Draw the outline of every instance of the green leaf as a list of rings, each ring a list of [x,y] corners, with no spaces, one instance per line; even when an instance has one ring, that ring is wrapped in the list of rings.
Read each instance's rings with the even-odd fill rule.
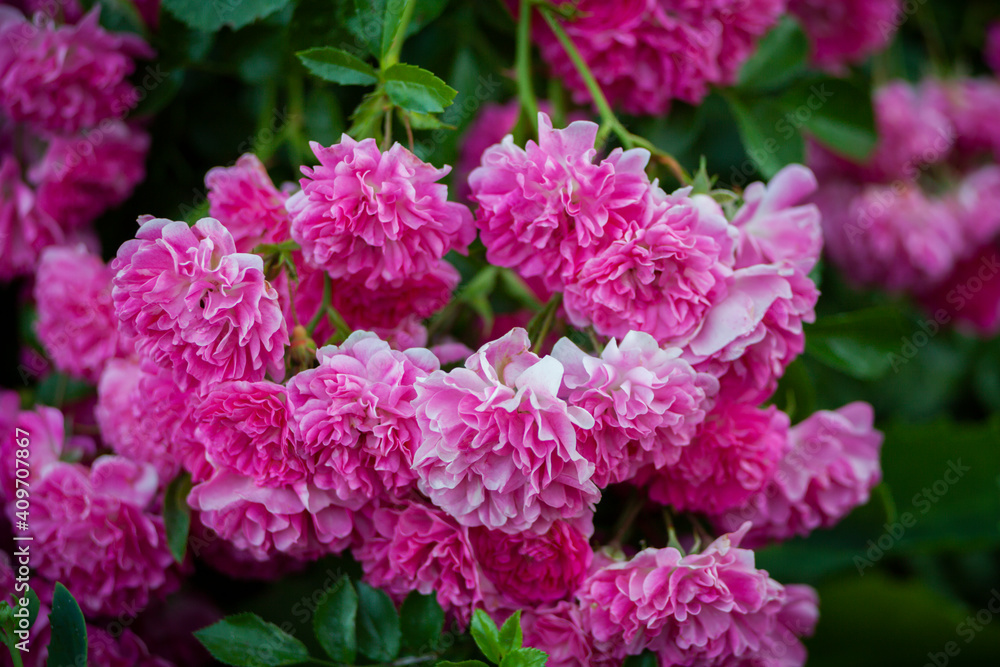
[[[878,139],[869,85],[858,81],[822,76],[815,76],[800,81],[781,97],[782,103],[787,109],[786,118],[797,127],[802,127],[818,141],[835,153],[854,160],[863,161],[874,148]]]
[[[787,15],[762,39],[753,55],[744,64],[740,71],[737,86],[746,89],[772,89],[782,86],[799,74],[805,69],[810,47],[809,40],[798,24]]]
[[[52,608],[49,617],[51,632],[51,639],[48,649],[48,659],[46,664],[50,667],[63,667],[67,665],[87,665],[87,632],[85,620],[78,604],[70,592],[60,583],[56,583],[53,595]]]
[[[214,32],[225,26],[237,30],[257,20],[268,16],[284,8],[291,0],[163,0],[163,7],[177,18],[192,27],[205,32]]]
[[[192,487],[191,476],[187,473],[182,473],[173,479],[165,490],[164,507],[164,519],[167,541],[171,552],[178,563],[182,563],[185,557],[190,527],[190,507],[187,501],[187,497]]]
[[[771,178],[782,168],[788,164],[805,162],[805,144],[802,135],[787,117],[787,111],[778,103],[767,97],[753,97],[743,98],[732,93],[725,95],[736,121],[741,139],[748,155],[765,178]]]
[[[29,622],[29,628],[33,627],[38,615],[40,608],[40,601],[37,595],[33,589],[29,589],[26,597],[28,598]]]
[[[504,654],[522,647],[523,641],[523,635],[520,623],[521,611],[517,610],[504,622],[499,631],[499,642],[501,650]]]
[[[501,658],[500,641],[499,632],[494,622],[485,611],[478,609],[474,612],[470,629],[472,636],[482,653],[490,660],[495,663],[499,663]]]
[[[81,5],[85,11],[89,11],[94,5],[101,5],[100,25],[112,32],[131,32],[146,37],[148,32],[146,25],[133,2],[128,0],[82,0]]]
[[[435,596],[431,595],[422,595],[414,591],[407,596],[402,605],[400,613],[402,639],[404,647],[417,654],[436,649],[444,626],[445,615]]]
[[[360,59],[343,50],[331,47],[318,47],[299,52],[295,54],[311,73],[325,80],[344,85],[369,85],[377,83],[378,75],[374,68]]]
[[[252,613],[243,613],[227,617],[216,623],[193,634],[215,659],[235,667],[276,667],[309,661],[308,651],[302,642]]]
[[[544,667],[547,662],[547,655],[542,651],[532,648],[518,648],[506,654],[500,663],[500,667]]]
[[[367,657],[375,661],[386,662],[393,660],[399,654],[401,639],[400,620],[392,601],[385,592],[371,587],[363,582],[358,582],[357,587],[359,602],[357,625],[358,650]]]
[[[318,641],[329,657],[338,662],[353,663],[356,657],[356,637],[355,626],[358,603],[358,597],[347,575],[340,578],[333,587],[323,598],[317,606],[313,621],[313,629]]]
[[[381,44],[380,59],[384,59],[390,50],[393,41],[401,26],[401,22],[406,6],[408,0],[389,0],[386,4],[382,28],[382,37]]]
[[[449,106],[458,92],[432,73],[415,66],[406,64],[396,64],[387,69],[384,75],[386,92],[393,103],[405,109],[422,113],[439,113]]]
[[[907,334],[911,333],[897,309],[889,307],[877,307],[822,317],[813,325],[806,325],[806,350],[809,355],[831,367],[853,377],[864,380],[874,380],[885,374],[893,365],[893,359],[901,354]]]
[[[435,667],[490,667],[485,663],[478,660],[467,660],[459,662],[444,661],[440,661],[436,663]]]

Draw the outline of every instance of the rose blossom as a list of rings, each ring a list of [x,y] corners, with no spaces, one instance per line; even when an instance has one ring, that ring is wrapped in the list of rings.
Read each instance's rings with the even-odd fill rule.
[[[882,473],[878,458],[884,436],[873,428],[874,410],[867,403],[855,402],[834,411],[818,411],[789,430],[789,447],[768,483],[744,505],[716,517],[715,523],[727,530],[748,520],[754,524],[747,536],[747,543],[753,547],[771,540],[783,540],[795,535],[807,535],[816,528],[833,526],[854,508],[867,502],[872,488],[881,481]]]
[[[680,511],[716,513],[741,505],[768,481],[788,445],[789,418],[774,406],[762,409],[745,404],[724,402],[718,405],[708,416],[690,445],[682,449],[677,462],[649,474],[649,498]]]
[[[33,490],[30,526],[35,542],[33,565],[41,577],[65,583],[88,614],[115,615],[129,609],[143,609],[153,596],[167,593],[175,585],[174,560],[167,545],[163,518],[148,511],[159,485],[154,467],[115,456],[101,456],[89,470],[77,464],[56,463]]]
[[[222,223],[233,236],[237,251],[249,253],[258,245],[264,243],[277,243],[289,239],[289,217],[284,205],[288,195],[275,187],[264,166],[256,155],[248,153],[241,156],[232,167],[215,167],[205,175],[205,185],[208,190],[209,215]]]
[[[785,8],[785,0],[707,0],[696,2],[681,0],[629,0],[613,3],[596,0],[580,0],[573,5],[577,11],[572,18],[560,22],[611,103],[632,114],[661,115],[666,114],[673,98],[697,105],[702,101],[711,85],[728,85],[734,82],[739,68],[755,49],[757,40],[774,25]],[[555,78],[565,82],[577,103],[588,103],[591,97],[574,64],[549,28],[540,20],[533,35]]]
[[[128,354],[130,346],[119,334],[111,294],[111,283],[115,272],[107,267],[100,258],[91,254],[82,246],[70,247],[49,247],[42,253],[36,275],[34,294],[38,315],[35,326],[40,341],[57,368],[74,376],[96,382],[105,364],[112,358]]]
[[[133,57],[152,58],[153,52],[138,36],[126,33],[109,33],[99,25],[100,11],[97,7],[75,24],[58,26],[40,15],[36,22],[31,22],[15,9],[4,7],[0,13],[0,106],[14,121],[26,121],[43,130],[72,134],[85,127],[94,127],[102,120],[121,115],[121,111],[130,107],[136,91],[127,79],[135,69]]]
[[[501,598],[516,603],[532,605],[565,599],[579,588],[590,567],[593,554],[586,535],[566,521],[555,521],[545,534],[524,533],[510,534],[500,531],[477,527],[469,530],[469,536],[476,558],[485,577],[492,582]]]
[[[645,462],[659,467],[675,461],[682,448],[688,444],[705,415],[708,403],[717,390],[717,383],[712,376],[695,372],[687,362],[679,358],[680,350],[676,348],[661,349],[650,334],[634,331],[628,333],[619,344],[613,339],[605,346],[599,359],[588,355],[565,337],[555,344],[551,354],[565,367],[561,396],[570,404],[584,409],[594,417],[595,427],[580,433],[579,449],[587,459],[595,464],[594,482],[601,488],[631,478]]]
[[[34,269],[40,253],[46,247],[64,241],[63,231],[50,216],[38,207],[36,195],[30,187],[23,182],[21,175],[21,167],[14,155],[8,154],[0,162],[0,281],[7,281],[22,275],[30,274]]]
[[[412,459],[420,441],[420,430],[414,413],[417,390],[415,384],[439,367],[437,359],[429,350],[417,348],[401,352],[390,349],[389,344],[370,332],[354,332],[342,345],[321,348],[316,355],[320,366],[297,374],[287,383],[292,432],[300,442],[302,454],[315,471],[312,478],[318,487],[331,490],[343,500],[356,496],[373,499],[384,493],[405,494],[416,480]]]
[[[284,386],[264,381],[255,382],[235,381],[215,385],[201,401],[194,413],[194,419],[198,423],[196,434],[199,440],[205,444],[207,460],[217,467],[228,467],[252,478],[260,485],[273,486],[287,485],[306,479],[307,465],[302,459],[289,429],[286,391]]]
[[[592,479],[594,467],[578,450],[576,428],[590,429],[595,421],[589,413],[558,398],[564,367],[553,357],[541,359],[530,351],[530,343],[524,329],[515,329],[503,337],[484,346],[467,360],[465,366],[448,372],[436,371],[417,384],[416,413],[423,439],[414,456],[413,468],[419,477],[419,488],[436,504],[465,526],[481,526],[513,533],[529,530],[544,533],[555,520],[585,516],[601,496]]]
[[[604,160],[595,164],[598,124],[584,121],[574,122],[564,129],[554,130],[547,114],[538,113],[539,142],[529,141],[525,149],[515,146],[511,135],[483,152],[481,166],[470,174],[471,199],[478,205],[476,221],[491,264],[517,269],[524,277],[540,276],[547,289],[561,291],[563,283],[595,249],[622,235],[632,216],[629,206],[650,188],[644,169],[650,157],[645,149],[615,150]]]
[[[371,585],[385,590],[399,601],[412,591],[427,595],[434,594],[442,608],[464,625],[468,624],[475,606],[482,602],[480,579],[467,529],[441,510],[419,501],[412,501],[400,507],[385,506],[373,508],[369,521],[363,523],[353,555],[362,566],[365,581]]]
[[[659,654],[661,664],[676,665],[728,664],[751,659],[768,646],[786,599],[785,588],[754,565],[754,552],[738,546],[749,525],[734,533],[723,535],[698,554],[683,555],[675,548],[645,549],[628,561],[608,565],[592,574],[584,584],[580,597],[585,622],[598,646],[609,644],[617,647],[617,658],[637,654],[648,648]]]
[[[301,245],[306,262],[326,271],[334,278],[353,277],[373,289],[382,282],[391,283],[412,274],[426,274],[452,249],[463,253],[475,235],[471,212],[463,205],[447,201],[447,187],[437,182],[449,172],[449,167],[438,169],[420,159],[397,143],[383,154],[373,138],[358,142],[345,134],[339,144],[326,148],[315,142],[310,144],[321,164],[315,168],[303,167],[302,189],[287,200],[286,207],[291,217],[291,236]]]
[[[697,331],[707,310],[725,294],[725,280],[732,268],[735,231],[721,214],[686,196],[684,190],[669,196],[653,186],[642,201],[635,204],[637,217],[626,233],[580,264],[566,286],[564,303],[569,321],[577,327],[593,326],[601,335],[623,337],[631,330],[647,332],[660,342],[683,340]]]
[[[902,11],[902,0],[840,0],[836,2],[828,2],[824,0],[788,0],[788,11],[798,18],[805,32],[813,43],[812,60],[816,66],[840,72],[845,70],[847,64],[859,62],[868,56],[888,47],[898,27],[897,17]]]
[[[289,339],[278,301],[277,293],[263,275],[263,260],[258,255],[236,253],[232,235],[216,220],[204,217],[193,226],[163,219],[144,219],[135,239],[123,244],[111,266],[117,270],[112,293],[122,332],[136,337],[137,350],[163,368],[173,369],[175,380],[184,388],[227,380],[262,380],[267,372],[280,381],[284,373],[283,350]]]

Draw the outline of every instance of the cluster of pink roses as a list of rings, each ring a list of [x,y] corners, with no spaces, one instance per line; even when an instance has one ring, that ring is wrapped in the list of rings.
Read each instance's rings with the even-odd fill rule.
[[[995,261],[1000,228],[1000,136],[994,119],[1000,111],[1000,82],[994,78],[928,79],[915,86],[898,80],[876,91],[875,108],[880,141],[864,165],[850,162],[813,145],[810,160],[822,183],[815,200],[823,212],[824,231],[829,255],[853,281],[916,294],[933,311],[987,334],[1000,330],[1000,282],[994,279],[1000,269]]]
[[[135,68],[135,59],[152,57],[150,47],[136,35],[111,33],[99,26],[100,7],[84,14],[78,4],[35,1],[24,3],[23,11],[7,4],[0,6],[0,257],[0,282],[32,274],[44,247],[82,242],[95,249],[99,243],[89,226],[101,213],[124,202],[145,175],[145,159],[151,140],[140,124],[125,118],[141,99],[128,79]]]
[[[350,550],[368,581],[400,599],[412,590],[434,595],[451,617],[464,625],[478,607],[500,619],[523,609],[526,644],[549,652],[549,665],[613,665],[648,648],[665,664],[800,664],[817,616],[815,592],[805,586],[783,586],[754,565],[752,546],[830,526],[867,498],[879,478],[880,437],[867,404],[818,413],[794,426],[775,407],[759,408],[804,345],[803,322],[812,321],[818,292],[809,276],[821,249],[819,211],[802,202],[817,186],[810,170],[796,165],[745,191],[741,207],[725,209],[706,193],[664,191],[645,174],[649,153],[639,149],[597,156],[595,123],[577,122],[558,130],[540,113],[538,141],[517,147],[510,136],[486,149],[467,180],[476,212],[448,200],[445,174],[397,144],[383,151],[371,140],[313,147],[319,166],[304,169],[299,189],[275,187],[260,161],[251,155],[206,175],[211,216],[190,225],[147,216],[108,267],[81,248],[47,251],[36,293],[39,335],[58,368],[97,383],[96,419],[102,442],[64,440],[63,415],[51,407],[20,413],[12,397],[3,419],[32,433],[33,533],[40,537],[40,579],[65,582],[93,618],[141,607],[172,590],[185,567],[174,563],[164,536],[162,489],[181,471],[191,476],[192,552],[233,576],[275,577],[305,561]],[[444,255],[467,250],[478,230],[490,261],[553,293],[568,321],[595,340],[593,350],[561,338],[548,352],[520,326],[483,339],[475,352],[454,340],[432,341],[422,321],[446,304],[460,277]],[[625,551],[618,541],[596,549],[592,516],[606,486],[625,483],[657,504],[707,516],[721,537],[690,555],[672,547]],[[70,325],[86,329],[86,353],[55,354]],[[84,324],[65,313],[98,313]]]
[[[833,2],[822,0],[638,0],[610,3],[599,0],[577,0],[565,3],[573,12],[562,24],[610,102],[630,113],[645,115],[667,113],[672,99],[698,105],[711,87],[733,84],[741,66],[753,53],[759,39],[772,28],[786,11],[798,19],[812,42],[812,60],[817,66],[838,71],[887,46],[898,27],[902,0],[853,0]],[[576,66],[550,28],[539,20],[533,34],[553,75],[566,83],[577,103],[589,103],[590,95]]]

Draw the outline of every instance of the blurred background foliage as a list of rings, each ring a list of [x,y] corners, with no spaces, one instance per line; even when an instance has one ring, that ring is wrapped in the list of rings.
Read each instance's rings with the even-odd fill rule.
[[[822,291],[817,322],[807,330],[808,351],[789,370],[773,400],[797,421],[816,409],[834,408],[856,399],[872,402],[886,437],[883,458],[885,481],[870,501],[835,528],[760,551],[759,562],[781,581],[813,583],[821,594],[821,623],[810,645],[810,665],[1000,665],[1000,616],[988,608],[1000,609],[1000,340],[977,340],[945,327],[933,332],[925,313],[903,299],[873,291],[858,291],[827,264],[817,276]],[[129,202],[97,223],[106,257],[133,234],[138,214],[190,220],[206,210],[204,175],[213,166],[231,164],[245,151],[263,158],[276,183],[296,180],[300,164],[312,164],[308,142],[337,143],[365,89],[328,83],[308,74],[295,52],[330,45],[358,54],[364,51],[351,0],[165,0],[158,30],[148,36],[159,55],[135,76],[148,93],[136,113],[147,117],[153,140],[146,179]],[[782,22],[766,39],[733,88],[715,91],[697,108],[677,103],[667,117],[624,119],[628,129],[676,156],[692,172],[703,155],[719,186],[737,189],[771,175],[785,164],[804,161],[808,136],[847,156],[864,156],[875,141],[870,96],[873,86],[890,79],[987,72],[980,58],[985,26],[1000,15],[997,0],[912,0],[913,7],[889,50],[839,79],[806,68],[808,43],[793,21]],[[406,42],[400,59],[435,73],[459,93],[440,118],[453,129],[416,131],[416,153],[436,165],[454,164],[462,133],[484,103],[513,98],[514,20],[499,0],[429,0],[420,3],[415,32]],[[321,562],[277,587],[243,586],[231,599],[233,611],[295,610],[295,602],[334,572],[351,571],[349,562]],[[541,99],[563,95],[535,57],[535,90]],[[17,345],[3,351],[4,385],[19,386]],[[102,20],[115,29],[136,28],[130,16],[106,1]],[[824,85],[835,91],[830,103],[807,115],[809,94]],[[4,290],[5,312],[15,312],[16,289]],[[499,313],[513,305],[500,294],[489,305]],[[467,277],[477,269],[475,254],[459,267]],[[51,402],[55,389],[41,385],[36,397]],[[658,174],[668,188],[678,185],[666,171]],[[213,585],[196,577],[192,586]]]

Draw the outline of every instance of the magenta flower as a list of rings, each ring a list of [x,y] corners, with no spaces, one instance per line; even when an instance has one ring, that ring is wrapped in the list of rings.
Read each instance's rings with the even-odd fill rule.
[[[196,436],[204,444],[208,461],[215,467],[228,467],[254,479],[261,486],[286,486],[306,479],[308,468],[289,429],[287,400],[285,387],[266,381],[252,382],[234,381],[213,385],[193,414],[197,423]]]
[[[942,311],[953,318],[960,328],[982,336],[991,337],[1000,331],[1000,280],[996,280],[996,273],[1000,268],[998,245],[994,242],[984,246],[956,266],[952,273],[933,289],[920,295],[921,300],[930,314]],[[988,272],[993,278],[985,280],[981,277]],[[978,286],[977,290],[971,289]]]
[[[446,253],[452,250],[463,252],[475,236],[471,212],[463,205],[447,201],[447,187],[437,182],[449,172],[449,168],[436,169],[397,144],[382,154],[373,138],[358,142],[344,134],[340,143],[328,148],[313,142],[311,146],[321,164],[314,168],[303,167],[302,189],[287,200],[286,206],[291,216],[291,236],[301,245],[307,262],[337,278],[353,277],[373,289],[380,283],[392,283],[413,274],[424,274],[432,270]]]
[[[813,43],[812,60],[815,65],[838,72],[846,69],[846,65],[864,60],[867,56],[887,48],[903,19],[900,15],[903,8],[902,0],[841,0],[837,2],[829,2],[822,0],[788,0],[788,11],[798,19],[807,35]]]
[[[96,449],[94,441],[84,436],[67,436],[64,414],[56,408],[40,405],[29,411],[18,411],[18,403],[7,397],[3,406],[8,412],[3,417],[5,429],[0,432],[0,454],[12,462],[17,457],[16,452],[25,448],[29,453],[30,475],[25,481],[33,486],[44,478],[63,456],[67,458],[80,458],[85,455],[92,455]],[[14,464],[0,468],[0,497],[10,499],[16,496],[16,471],[19,466]],[[5,508],[9,518],[14,516],[15,504],[11,502]],[[21,447],[19,443],[24,442],[27,433],[27,447]],[[4,394],[8,397],[12,395],[16,398],[17,394]],[[22,429],[19,437],[16,429]]]
[[[797,535],[807,535],[816,528],[833,526],[854,508],[868,502],[870,491],[882,478],[879,456],[883,435],[873,428],[873,409],[868,403],[854,402],[835,411],[818,411],[789,430],[790,446],[767,485],[743,506],[716,517],[715,523],[728,530],[749,520],[753,525],[747,537],[748,544],[759,545],[771,540],[782,540]]]
[[[42,250],[48,246],[61,243],[64,239],[63,231],[50,216],[39,208],[35,193],[22,181],[21,168],[15,156],[9,154],[3,156],[0,166],[0,259],[0,281],[8,281],[16,277],[32,273]]]
[[[720,380],[720,395],[730,400],[755,404],[766,400],[774,391],[786,368],[805,348],[804,324],[815,321],[814,308],[820,294],[811,279],[786,261],[778,264],[762,264],[739,269],[726,279],[726,295],[706,313],[701,329],[688,343],[684,355],[700,371],[711,373]]]
[[[717,383],[712,376],[695,372],[687,362],[679,358],[680,350],[673,348],[661,349],[649,334],[633,331],[624,336],[620,345],[613,339],[605,346],[600,358],[589,356],[567,339],[558,340],[551,353],[564,367],[562,397],[571,405],[583,409],[594,417],[595,427],[580,432],[579,451],[595,465],[594,481],[600,488],[630,479],[644,463],[659,467],[674,462],[691,439],[706,413],[709,401],[717,390]]]
[[[566,286],[564,304],[570,322],[579,327],[593,326],[598,333],[620,339],[633,330],[649,333],[659,342],[681,342],[696,333],[709,307],[725,295],[725,279],[731,272],[735,231],[721,214],[684,195],[668,195],[653,187],[638,208],[634,226],[581,264]]]
[[[217,221],[207,217],[189,228],[186,223],[159,219],[145,219],[135,239],[122,244],[112,265],[118,272],[114,280],[113,297],[122,332],[135,337],[138,352],[164,368],[172,369],[177,383],[186,388],[227,380],[261,381],[267,372],[280,381],[284,373],[284,347],[289,340],[276,291],[264,277],[261,257],[236,252],[232,235]]]
[[[158,484],[158,478],[152,466],[135,463],[121,457],[105,456],[96,460],[89,471],[78,464],[56,463],[33,490],[30,525],[35,541],[33,565],[40,576],[52,581],[61,581],[71,590],[82,608],[89,614],[116,615],[130,609],[143,609],[153,597],[168,593],[175,585],[174,560],[167,546],[163,518],[150,512]]]
[[[655,501],[682,511],[717,513],[742,505],[768,481],[788,447],[789,418],[774,406],[762,410],[747,404],[726,402],[716,406],[706,419],[699,432],[689,446],[683,448],[677,462],[649,473],[649,497]]]
[[[434,594],[442,608],[464,626],[468,624],[474,608],[482,602],[480,580],[467,529],[441,510],[419,501],[411,501],[400,507],[380,506],[373,510],[368,521],[361,524],[360,535],[352,554],[364,569],[364,580],[371,585],[382,589],[401,601],[411,590],[426,595]]]
[[[62,226],[67,229],[77,228],[90,223],[105,211],[122,204],[145,177],[145,161],[150,145],[150,135],[143,130],[119,121],[106,121],[83,138],[76,136],[65,137],[53,136],[41,161],[33,166],[29,172],[29,179],[38,186],[38,205]]]
[[[573,122],[566,129],[554,130],[547,114],[538,113],[539,143],[529,141],[525,150],[515,146],[511,135],[482,154],[482,165],[470,174],[471,199],[478,205],[477,220],[489,262],[496,265],[515,268],[525,277],[540,276],[548,290],[560,291],[565,280],[575,272],[584,259],[623,234],[634,214],[629,207],[651,187],[644,170],[650,156],[647,150],[615,151],[606,159],[595,165],[597,124],[583,121]]]
[[[422,492],[464,526],[482,526],[510,533],[526,531],[545,532],[555,520],[579,518],[589,513],[601,495],[592,479],[594,467],[578,449],[576,428],[591,429],[595,420],[589,413],[558,398],[563,366],[553,357],[541,359],[530,351],[530,343],[524,329],[516,329],[499,339],[484,346],[467,360],[464,368],[435,372],[417,384],[416,412],[423,438],[412,463]]]
[[[93,665],[100,665],[104,667],[174,667],[172,663],[160,657],[150,654],[149,650],[144,642],[128,628],[122,628],[118,634],[113,635],[101,627],[88,624],[87,629],[87,663]]]
[[[112,279],[115,272],[107,267],[100,258],[90,253],[82,246],[71,247],[50,247],[43,252],[37,270],[34,293],[38,316],[35,325],[39,340],[57,368],[64,372],[96,383],[106,363],[115,357],[128,355],[131,346],[128,340],[119,335],[111,293]]]
[[[566,599],[575,592],[587,574],[594,556],[585,534],[568,522],[556,520],[545,534],[536,534],[529,532],[512,534],[480,527],[469,529],[469,535],[475,556],[483,574],[495,587],[501,599],[517,604],[533,605]]]
[[[414,453],[420,443],[420,429],[415,416],[416,384],[439,367],[437,359],[429,350],[417,348],[401,352],[390,349],[389,344],[371,332],[355,332],[340,346],[323,347],[317,355],[320,366],[295,375],[287,384],[292,431],[301,444],[302,455],[308,459],[313,482],[322,489],[328,489],[344,500],[355,497],[374,499],[386,492],[403,496],[416,480],[413,464]]]
[[[738,546],[748,526],[737,532],[722,536],[701,552],[685,556],[672,547],[661,549],[646,548],[628,561],[605,566],[589,577],[580,594],[584,619],[598,645],[605,643],[617,645],[620,658],[641,653],[646,647],[656,652],[664,665],[750,664],[759,652],[768,648],[786,597],[785,588],[755,567],[753,551]]]
[[[808,274],[818,261],[822,248],[821,216],[816,205],[801,203],[817,189],[816,177],[809,169],[800,165],[789,165],[777,173],[766,186],[758,181],[748,186],[743,193],[744,204],[735,214],[731,223],[739,230],[736,266],[740,268],[755,265],[788,261],[804,274]]]
[[[150,464],[155,468],[161,481],[166,485],[180,470],[178,456],[184,438],[183,426],[184,416],[191,410],[186,396],[177,396],[174,401],[154,402],[154,397],[164,399],[164,392],[150,391],[151,387],[161,383],[170,383],[169,378],[161,380],[155,368],[142,369],[139,363],[133,360],[115,359],[108,362],[98,382],[98,401],[95,414],[104,442],[119,455],[139,463]]]
[[[199,513],[203,525],[257,561],[265,561],[279,553],[310,561],[323,555],[339,553],[349,546],[354,525],[353,512],[331,494],[303,481],[284,487],[259,487],[252,478],[224,468],[218,470],[208,481],[195,485],[188,498],[189,505]]]
[[[284,205],[288,195],[275,187],[264,166],[256,155],[248,153],[241,156],[232,167],[215,167],[205,175],[205,185],[208,190],[209,214],[221,222],[233,236],[237,251],[249,253],[258,245],[264,243],[277,243],[289,239],[289,217]]]
[[[74,25],[57,26],[43,18],[33,23],[13,8],[5,8],[0,15],[0,107],[14,121],[26,121],[43,130],[71,134],[83,128],[96,126],[102,120],[114,117],[119,118],[136,102],[135,91],[127,79],[135,69],[133,58],[149,58],[154,54],[139,37],[126,33],[109,33],[99,26],[100,9],[95,8]]]
[[[548,656],[547,667],[615,667],[621,664],[621,657],[617,660],[596,646],[584,624],[583,614],[577,602],[561,601],[554,604],[522,609],[521,623],[523,630],[523,645],[544,651]]]
[[[572,19],[561,22],[612,104],[634,114],[661,115],[667,113],[673,98],[697,105],[708,92],[709,86],[732,84],[740,67],[755,49],[757,40],[773,26],[785,9],[785,0],[710,0],[699,2],[680,0],[629,0],[613,3],[596,0],[580,0],[574,4],[578,12]],[[540,22],[533,35],[554,77],[565,82],[577,103],[584,104],[591,100],[583,81],[569,57],[553,33]]]

